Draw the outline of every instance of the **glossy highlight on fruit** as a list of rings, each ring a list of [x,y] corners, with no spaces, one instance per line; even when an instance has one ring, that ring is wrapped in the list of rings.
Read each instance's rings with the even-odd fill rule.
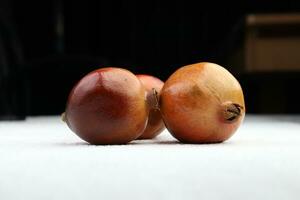
[[[81,138],[91,144],[125,144],[135,139],[141,135],[145,129],[147,122],[149,112],[146,100],[146,91],[144,87],[137,77],[129,71],[121,68],[102,68],[91,72],[82,78],[73,88],[69,95],[64,118],[70,129]]]
[[[147,101],[150,108],[148,121],[146,128],[143,133],[138,139],[151,139],[155,137],[161,133],[165,128],[164,123],[162,119],[160,111],[158,107],[158,101],[156,94],[160,92],[162,88],[164,83],[159,79],[153,76],[143,74],[137,75],[137,76],[145,87],[147,92]]]
[[[165,83],[160,95],[160,109],[167,128],[172,135],[180,141],[186,143],[215,143],[222,142],[230,138],[239,127],[245,115],[245,107],[242,89],[239,83],[232,74],[222,67],[213,63],[204,62],[185,66],[179,69],[171,75]]]

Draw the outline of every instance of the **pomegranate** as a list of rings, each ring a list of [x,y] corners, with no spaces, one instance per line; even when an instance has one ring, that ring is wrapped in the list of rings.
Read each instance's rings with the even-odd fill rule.
[[[239,83],[231,73],[224,68],[214,63],[203,62],[185,66],[179,69],[172,74],[165,83],[160,94],[160,108],[165,125],[172,135],[180,141],[186,143],[215,143],[222,142],[230,138],[239,127],[245,115],[245,107],[242,89]]]
[[[136,76],[127,70],[119,68],[102,68],[91,72],[82,78],[74,87],[70,93],[69,96],[64,117],[69,128],[81,138],[91,144],[125,144],[135,139],[141,135],[145,129],[147,122],[149,111],[146,100],[146,92],[145,88]]]
[[[149,105],[149,109],[150,109],[148,121],[146,128],[143,133],[138,139],[151,139],[155,137],[162,132],[165,128],[163,120],[162,120],[160,111],[158,108],[158,100],[156,99],[156,95],[158,94],[155,94],[160,92],[162,88],[164,83],[159,79],[153,76],[141,74],[139,75],[137,75],[137,76],[145,87],[147,92],[147,98]]]

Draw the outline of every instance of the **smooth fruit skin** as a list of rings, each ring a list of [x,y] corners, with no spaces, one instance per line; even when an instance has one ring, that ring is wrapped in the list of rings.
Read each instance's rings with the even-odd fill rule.
[[[129,71],[121,68],[101,68],[90,73],[83,77],[70,93],[68,100],[65,114],[65,118],[69,128],[81,138],[91,144],[125,144],[135,139],[141,135],[145,129],[148,117],[148,108],[146,102],[146,90],[137,77]]]
[[[145,130],[141,136],[137,139],[152,139],[161,133],[165,128],[164,123],[161,116],[160,110],[150,105],[148,122]],[[150,96],[156,94],[153,94],[153,87],[158,94],[161,90],[164,84],[164,82],[159,79],[155,77],[150,75],[140,74],[141,75],[137,75],[137,76],[142,83],[146,89],[148,98],[154,98]]]
[[[186,143],[216,143],[225,141],[232,136],[242,122],[245,115],[245,109],[243,93],[240,85],[236,79],[225,68],[213,63],[202,62],[200,63],[184,66],[171,75],[165,83],[160,95],[160,107],[163,118],[167,128],[172,135],[180,141]]]

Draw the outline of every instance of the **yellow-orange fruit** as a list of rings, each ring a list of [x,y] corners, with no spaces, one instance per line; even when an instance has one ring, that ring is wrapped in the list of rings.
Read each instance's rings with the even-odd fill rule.
[[[241,124],[245,115],[245,107],[242,89],[239,83],[231,73],[224,68],[214,63],[203,62],[200,63],[184,66],[171,75],[165,83],[160,95],[160,109],[167,128],[173,136],[182,142],[189,143],[213,143],[222,142],[231,137]]]

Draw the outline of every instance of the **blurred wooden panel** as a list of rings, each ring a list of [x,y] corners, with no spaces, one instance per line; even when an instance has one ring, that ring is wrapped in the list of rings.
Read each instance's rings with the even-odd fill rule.
[[[250,72],[261,71],[300,71],[300,54],[299,56],[300,48],[300,14],[294,14],[278,14],[272,15],[268,14],[262,15],[248,15],[246,23],[247,27],[246,36],[246,71]]]
[[[247,24],[250,25],[256,26],[261,25],[267,25],[286,24],[299,24],[300,22],[300,14],[296,13],[290,13],[288,14],[251,14],[247,16]]]

